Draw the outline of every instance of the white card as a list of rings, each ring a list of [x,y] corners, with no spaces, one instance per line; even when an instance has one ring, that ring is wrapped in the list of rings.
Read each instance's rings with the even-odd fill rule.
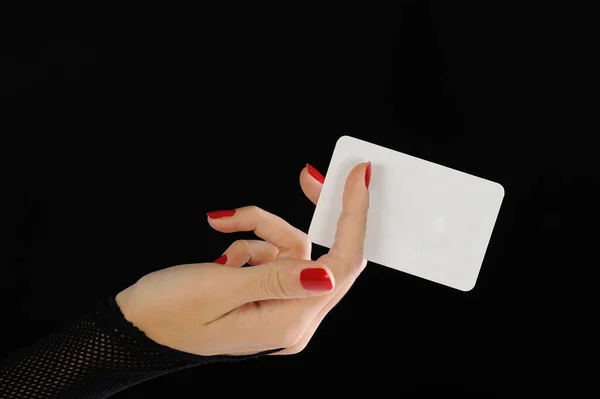
[[[348,136],[342,136],[337,142],[326,176],[325,182],[308,232],[309,237],[313,243],[330,248],[333,243],[339,215],[341,211],[343,187],[348,174],[357,163],[371,161],[370,200],[364,255],[367,260],[463,291],[470,291],[475,285],[504,195],[504,189],[500,184],[361,140]]]

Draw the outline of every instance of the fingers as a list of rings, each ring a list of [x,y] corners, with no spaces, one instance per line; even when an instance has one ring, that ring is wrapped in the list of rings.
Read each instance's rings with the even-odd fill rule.
[[[265,241],[257,240],[238,240],[233,242],[216,263],[222,264],[226,266],[236,267],[240,267],[246,264],[254,265],[258,265],[270,262],[276,259],[279,252],[275,246]]]
[[[211,226],[218,231],[226,233],[245,231],[253,231],[259,237],[273,244],[279,249],[280,257],[292,257],[304,259],[310,259],[311,244],[306,234],[289,224],[281,218],[255,206],[249,206],[228,211],[218,211],[208,213],[208,221]]]
[[[279,259],[268,263],[250,268],[241,268],[234,274],[232,283],[232,292],[237,292],[231,299],[238,302],[237,306],[252,302],[275,299],[288,299],[310,297],[326,294],[332,291],[335,285],[333,274],[327,266],[313,261],[293,259]]]
[[[362,262],[363,256],[363,250],[367,224],[367,216],[369,205],[369,197],[368,186],[370,182],[371,162],[359,164],[353,168],[346,180],[342,202],[342,210],[338,220],[334,244],[332,246],[329,254],[338,259],[351,263]]]
[[[324,182],[324,178],[322,174],[309,164],[307,164],[305,168],[303,168],[300,174],[300,184],[302,189],[304,193],[311,202],[316,205],[318,201]]]

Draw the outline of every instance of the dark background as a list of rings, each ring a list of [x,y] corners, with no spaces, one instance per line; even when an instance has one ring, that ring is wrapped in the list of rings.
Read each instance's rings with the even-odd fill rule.
[[[218,387],[224,395],[349,394],[365,388],[377,397],[395,393],[416,397],[475,393],[477,397],[516,397],[530,390],[555,389],[578,364],[568,360],[583,354],[571,336],[585,330],[584,297],[575,308],[568,301],[594,292],[581,290],[574,296],[566,293],[595,263],[584,255],[594,239],[580,228],[596,217],[590,188],[596,183],[594,147],[583,142],[597,130],[577,126],[580,119],[569,112],[576,97],[563,93],[575,86],[578,73],[561,66],[574,62],[578,43],[564,39],[566,12],[541,8],[458,2],[401,1],[393,5],[332,8],[228,6],[223,9],[143,8],[136,10],[28,10],[2,37],[2,174],[1,273],[3,328],[2,355],[28,344],[85,312],[99,299],[115,294],[148,272],[176,264],[215,260],[234,238],[209,229],[205,212],[254,204],[279,215],[306,232],[314,208],[299,189],[298,174],[308,161],[325,174],[335,142],[344,133],[501,183],[507,192],[476,287],[466,294],[371,263],[343,301],[330,313],[304,353],[288,357],[269,357],[237,364],[215,364],[167,375],[116,395],[123,398],[204,396],[206,388]],[[585,374],[578,374],[578,384],[587,381]]]

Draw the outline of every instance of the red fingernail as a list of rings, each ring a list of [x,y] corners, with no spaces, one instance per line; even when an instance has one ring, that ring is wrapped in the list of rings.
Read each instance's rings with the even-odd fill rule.
[[[220,211],[216,211],[208,212],[207,215],[209,218],[214,219],[228,217],[230,217],[234,215],[236,211],[234,210],[218,210]]]
[[[221,264],[223,264],[222,265],[226,263],[228,258],[227,257],[225,254],[221,256],[216,260],[215,259],[214,263]]]
[[[371,176],[371,162],[369,161],[365,171],[365,184],[367,189],[369,188]]]
[[[329,275],[325,269],[317,268],[311,268],[302,270],[300,277],[301,283],[304,288],[308,290],[319,291],[327,291],[331,290],[333,286]]]
[[[308,173],[316,180],[322,184],[324,183],[324,176],[317,170],[311,165],[307,163],[307,165]]]

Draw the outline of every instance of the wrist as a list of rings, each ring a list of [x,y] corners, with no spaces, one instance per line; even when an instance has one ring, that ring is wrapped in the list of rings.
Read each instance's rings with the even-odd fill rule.
[[[118,293],[115,297],[115,301],[120,311],[126,320],[132,323],[134,323],[131,317],[129,303],[129,299],[131,295],[130,291],[131,287],[130,287]]]

